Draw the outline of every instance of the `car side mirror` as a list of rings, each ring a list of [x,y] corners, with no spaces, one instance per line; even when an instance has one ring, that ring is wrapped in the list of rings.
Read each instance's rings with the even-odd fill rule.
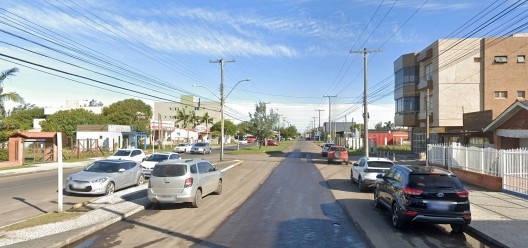
[[[381,179],[385,178],[384,177],[384,174],[380,174],[382,173],[378,174],[377,173],[376,178]]]
[[[353,163],[353,166],[358,166],[358,163]]]

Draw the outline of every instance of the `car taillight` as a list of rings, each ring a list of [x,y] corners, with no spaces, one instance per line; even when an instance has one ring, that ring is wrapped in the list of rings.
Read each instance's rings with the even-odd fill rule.
[[[402,211],[403,214],[410,216],[416,216],[417,214],[417,212],[415,211]]]
[[[191,187],[193,183],[193,178],[188,178],[185,180],[184,187],[184,188]]]
[[[403,192],[408,195],[416,195],[414,196],[421,195],[423,192],[424,191],[419,189],[408,187],[403,187]]]
[[[458,191],[456,192],[459,197],[463,198],[467,198],[469,196],[469,192],[465,190],[461,191]]]
[[[471,219],[471,214],[464,214],[463,217],[465,219]]]

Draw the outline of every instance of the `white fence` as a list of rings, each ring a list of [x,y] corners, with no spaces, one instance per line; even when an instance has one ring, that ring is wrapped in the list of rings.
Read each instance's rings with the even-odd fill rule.
[[[524,194],[528,194],[528,149],[497,150],[492,148],[465,147],[458,145],[449,145],[435,144],[433,145],[428,145],[427,154],[427,160],[431,163],[446,165],[450,169],[454,167],[459,169],[471,171],[483,174],[498,176],[503,178],[503,189]]]

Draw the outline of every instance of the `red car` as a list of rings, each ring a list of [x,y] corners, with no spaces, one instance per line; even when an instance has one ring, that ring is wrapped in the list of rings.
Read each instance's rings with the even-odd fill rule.
[[[254,143],[255,141],[255,137],[249,136],[246,138],[248,144],[249,143]]]
[[[334,146],[331,146],[327,154],[328,164],[329,164],[333,162],[337,162],[341,163],[343,162],[348,165],[349,163],[348,151],[347,150],[344,146],[332,145]]]
[[[279,145],[278,141],[269,139],[269,140],[266,141],[266,144],[263,140],[262,145],[271,146],[277,146]]]

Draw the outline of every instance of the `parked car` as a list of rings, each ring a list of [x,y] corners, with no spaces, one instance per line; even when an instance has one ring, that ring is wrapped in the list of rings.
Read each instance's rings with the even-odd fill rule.
[[[469,193],[455,174],[447,170],[437,167],[417,165],[395,165],[385,173],[377,176],[374,193],[374,206],[389,209],[392,216],[392,225],[397,228],[403,228],[407,223],[420,222],[425,222],[439,224],[450,224],[453,232],[456,233],[463,232],[467,225],[471,223],[470,201],[468,197]]]
[[[361,157],[351,168],[351,173],[350,177],[352,181],[352,183],[357,182],[360,191],[364,191],[368,188],[372,188],[376,180],[376,176],[379,174],[389,170],[394,164],[392,161],[387,158],[375,157]]]
[[[198,153],[206,154],[207,153],[211,154],[212,152],[210,144],[205,142],[198,142],[193,145],[191,150],[191,154]]]
[[[167,152],[163,153],[154,153],[148,156],[146,160],[142,162],[141,163],[141,167],[145,176],[148,177],[151,175],[151,172],[155,165],[160,162],[165,161],[179,160],[182,157],[177,153],[170,152]]]
[[[256,138],[252,136],[248,136],[246,139],[248,143],[254,143],[256,140]]]
[[[327,161],[329,164],[335,162],[343,163],[343,162],[348,165],[349,163],[349,158],[347,149],[344,146],[332,145],[329,150],[327,156]]]
[[[279,142],[275,140],[269,139],[268,140],[262,141],[262,145],[271,146],[278,146],[279,144]]]
[[[162,203],[181,203],[190,202],[195,209],[200,206],[202,201],[202,197],[212,193],[221,194],[223,181],[221,171],[211,164],[208,160],[202,159],[195,159],[191,160],[184,160],[160,162],[155,166],[150,178],[147,191],[149,201],[155,205]]]
[[[248,143],[247,139],[239,139],[238,142],[240,144],[248,144]]]
[[[102,194],[106,195],[111,194],[115,191],[123,188],[135,185],[140,185],[144,183],[144,175],[138,162],[129,160],[111,160],[106,159],[96,161],[86,166],[82,171],[72,174],[67,177],[66,188],[67,192],[79,194]]]
[[[326,157],[330,148],[330,147],[334,145],[333,143],[326,143],[321,146],[322,148],[322,156],[325,157]]]
[[[174,152],[181,153],[185,153],[190,152],[192,148],[192,144],[186,143],[182,143],[178,144],[174,149]]]
[[[114,154],[108,157],[107,158],[107,159],[120,160],[130,160],[138,162],[143,162],[146,158],[146,154],[140,149],[118,149]]]

